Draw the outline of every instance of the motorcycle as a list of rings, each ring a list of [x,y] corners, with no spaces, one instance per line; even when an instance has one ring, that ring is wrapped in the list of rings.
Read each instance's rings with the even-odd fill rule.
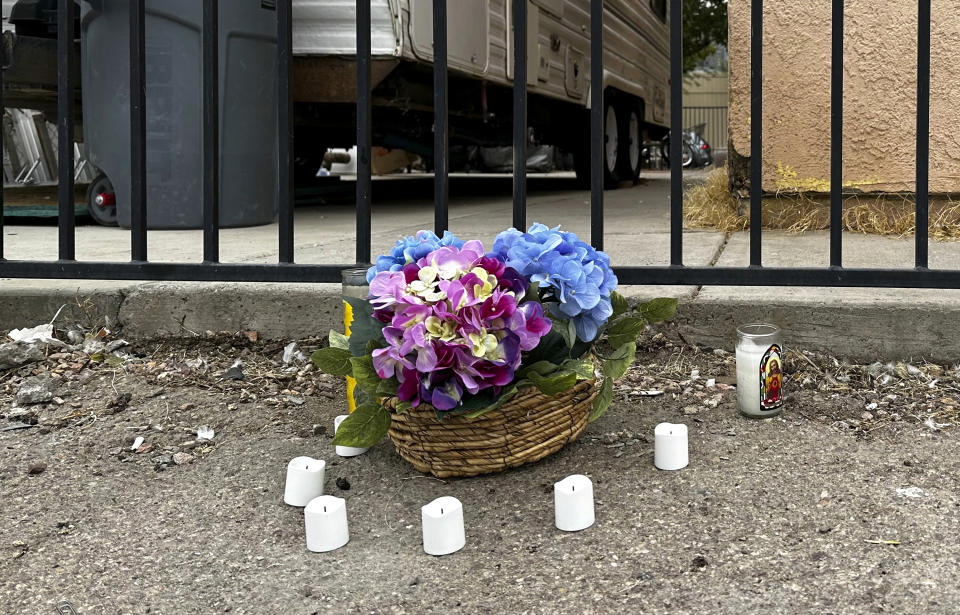
[[[711,147],[702,136],[705,128],[705,123],[683,130],[683,147],[681,155],[682,164],[683,168],[700,168],[709,166],[713,163]],[[670,136],[669,134],[661,141],[660,148],[661,156],[668,169],[672,160],[670,156]]]

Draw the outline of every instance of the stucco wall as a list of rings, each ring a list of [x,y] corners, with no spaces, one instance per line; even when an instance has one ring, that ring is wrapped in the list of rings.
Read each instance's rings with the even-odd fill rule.
[[[913,191],[915,171],[916,51],[917,3],[894,0],[847,0],[845,14],[844,71],[844,185],[868,191]],[[830,76],[831,2],[822,0],[764,2],[763,65],[763,190],[829,190]],[[930,188],[932,192],[960,192],[960,25],[954,0],[933,0],[931,34],[931,107]],[[729,0],[730,145],[742,156],[750,157],[750,1]],[[734,177],[734,181],[746,186],[747,177]],[[733,170],[742,176],[744,168]]]

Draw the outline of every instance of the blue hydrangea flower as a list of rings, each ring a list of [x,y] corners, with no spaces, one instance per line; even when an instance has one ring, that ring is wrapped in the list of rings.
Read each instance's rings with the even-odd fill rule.
[[[449,231],[444,231],[442,239],[430,230],[422,230],[417,232],[415,236],[410,236],[399,240],[391,250],[389,254],[377,256],[376,264],[368,269],[366,277],[369,284],[377,273],[383,271],[400,271],[406,264],[413,263],[417,261],[438,248],[451,245],[459,249],[464,246],[464,242],[456,237]]]
[[[524,233],[514,228],[501,232],[496,238],[490,256],[497,258],[540,286],[541,292],[545,291],[560,303],[547,303],[555,316],[572,319],[579,339],[589,342],[594,340],[599,330],[613,313],[609,294],[617,287],[617,279],[611,270],[609,256],[580,240],[575,233],[561,231],[559,226],[551,229],[542,224],[535,223]]]

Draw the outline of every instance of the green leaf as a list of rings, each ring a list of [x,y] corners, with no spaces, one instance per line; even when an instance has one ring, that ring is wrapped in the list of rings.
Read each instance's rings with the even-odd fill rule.
[[[573,348],[578,341],[576,329],[575,325],[572,319],[567,320],[567,331],[564,337],[566,340],[569,347]]]
[[[529,285],[527,290],[523,298],[519,303],[524,303],[528,301],[539,301],[539,283],[534,282]]]
[[[473,411],[484,408],[495,402],[495,398],[491,389],[486,389],[475,394],[463,393],[460,404],[453,412],[457,413]]]
[[[665,321],[674,318],[677,307],[677,298],[657,298],[640,305],[636,309],[644,319],[649,323],[653,323]]]
[[[361,405],[340,424],[333,441],[335,445],[363,448],[371,447],[381,440],[388,430],[391,423],[390,413],[384,408],[377,404],[368,402]]]
[[[572,348],[577,340],[575,324],[574,326],[573,320],[557,317],[548,313],[547,315],[553,324],[551,329],[561,335],[568,348]]]
[[[411,408],[413,404],[409,401],[398,401],[396,404],[395,409],[397,413],[401,413]]]
[[[611,347],[617,348],[629,342],[635,342],[646,324],[643,318],[635,316],[631,317],[627,316],[619,319],[612,323],[607,331],[607,339]]]
[[[373,309],[369,302],[363,299],[351,297],[343,297],[343,300],[351,306],[353,319],[350,327],[351,331],[349,338],[349,348],[351,355],[358,357],[366,354],[368,342],[372,340],[382,340],[382,324],[372,317]]]
[[[476,418],[488,412],[498,408],[515,396],[518,390],[517,382],[516,382],[501,390],[500,395],[490,404],[484,407],[465,413],[466,418]]]
[[[569,356],[573,358],[583,358],[592,348],[594,344],[594,341],[586,342],[578,340],[576,344],[570,349]]]
[[[355,387],[353,393],[354,400],[357,406],[361,405],[365,403],[370,403],[375,402],[376,398],[375,395],[371,395],[359,387]]]
[[[316,350],[310,357],[312,361],[319,369],[325,373],[337,376],[345,376],[351,374],[352,368],[350,363],[351,355],[349,351],[341,348],[329,347]]]
[[[629,342],[618,347],[603,363],[603,370],[606,380],[614,380],[623,376],[635,358],[636,346],[636,342]]]
[[[522,378],[531,372],[535,372],[542,376],[555,372],[559,366],[551,361],[542,360],[534,363],[528,366],[522,367],[517,374],[518,378]]]
[[[612,380],[606,378],[602,384],[601,389],[593,400],[591,412],[588,418],[591,422],[599,418],[605,413],[611,404],[613,391]]]
[[[357,386],[372,397],[376,397],[380,379],[373,366],[372,356],[367,355],[358,357],[351,357],[349,360],[352,366],[352,375],[357,382]]]
[[[563,362],[559,367],[562,369],[574,372],[577,376],[577,380],[588,380],[595,377],[595,367],[593,361],[589,358],[583,359],[569,359]]]
[[[399,384],[395,376],[388,379],[381,379],[378,384],[376,390],[376,397],[397,397]]]
[[[543,393],[547,395],[555,395],[568,390],[576,384],[577,380],[577,373],[570,371],[559,371],[548,376],[542,376],[536,372],[531,372],[527,374],[527,378]]]
[[[629,305],[625,297],[613,290],[610,295],[613,312],[611,318],[615,318],[620,315],[629,311]]]
[[[569,348],[561,335],[552,329],[545,335],[541,339],[538,345],[527,354],[525,361],[532,364],[543,360],[558,363],[570,357]]]
[[[329,335],[329,346],[335,348],[349,350],[349,338],[345,335],[334,330],[330,330]]]

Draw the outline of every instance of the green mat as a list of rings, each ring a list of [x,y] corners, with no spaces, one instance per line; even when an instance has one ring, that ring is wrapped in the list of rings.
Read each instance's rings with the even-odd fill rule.
[[[18,205],[13,207],[3,207],[3,216],[8,219],[18,217],[33,217],[44,218],[57,217],[60,213],[57,205],[32,205],[22,206]],[[75,208],[75,216],[84,216],[88,215],[87,206],[78,204]]]

